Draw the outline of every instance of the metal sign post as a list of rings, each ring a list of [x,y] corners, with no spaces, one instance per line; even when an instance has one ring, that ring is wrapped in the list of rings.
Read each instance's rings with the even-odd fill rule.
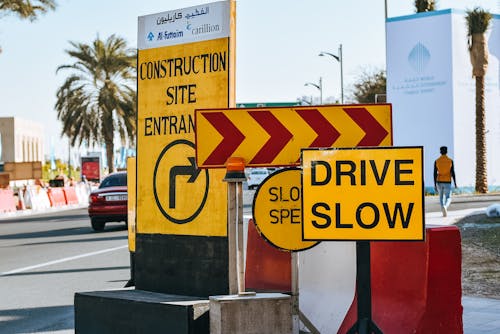
[[[293,329],[292,333],[297,334],[300,332],[299,327],[300,323],[299,308],[299,276],[298,272],[299,260],[297,252],[291,252],[291,283],[292,292],[291,290],[292,300],[292,315]]]
[[[229,259],[229,290],[230,294],[247,295],[254,295],[254,292],[245,292],[245,277],[244,254],[243,219],[243,199],[242,182],[246,180],[244,169],[245,167],[244,160],[240,158],[229,158],[226,167],[227,172],[224,180],[228,185],[228,225]]]
[[[371,282],[371,277],[370,268],[371,264],[370,253],[370,241],[358,241],[356,244],[357,280],[356,284],[357,292],[357,321],[349,330],[346,334],[369,334],[373,333],[378,334],[384,334],[376,325],[372,318]]]

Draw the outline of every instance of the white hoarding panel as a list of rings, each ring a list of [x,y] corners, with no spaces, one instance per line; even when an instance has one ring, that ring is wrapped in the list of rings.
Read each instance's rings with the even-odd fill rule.
[[[464,16],[462,12],[452,14],[452,22],[453,30],[451,47],[453,56],[452,60],[453,72],[453,128],[456,129],[454,135],[452,154],[449,154],[454,160],[458,184],[460,186],[473,186],[475,179],[475,81],[472,75],[472,68],[467,43],[467,29]],[[434,154],[437,156],[440,153],[436,147]]]
[[[393,105],[393,122],[394,146],[424,145],[425,187],[433,187],[433,162],[439,155],[439,146],[447,145],[449,154],[454,160],[459,187],[474,186],[475,180],[475,80],[472,76],[472,70],[467,43],[467,35],[465,12],[450,9],[387,19],[387,101]],[[500,155],[495,153],[500,144],[500,92],[499,85],[500,73],[499,69],[500,47],[500,16],[494,15],[487,37],[490,53],[488,70],[485,78],[488,178],[489,185],[500,185]]]
[[[486,121],[488,160],[487,159],[488,169],[488,181],[490,185],[500,185],[500,156],[499,152],[500,144],[500,15],[493,15],[491,28],[488,33],[489,62],[487,75],[485,79],[486,93]]]
[[[432,186],[432,163],[441,146],[446,145],[452,148],[453,144],[452,105],[451,27],[449,15],[419,15],[417,19],[413,14],[409,17],[396,18],[387,22],[387,86],[388,102],[393,104],[393,130],[395,146],[406,146],[423,145],[426,149],[424,150],[425,182],[426,186]]]

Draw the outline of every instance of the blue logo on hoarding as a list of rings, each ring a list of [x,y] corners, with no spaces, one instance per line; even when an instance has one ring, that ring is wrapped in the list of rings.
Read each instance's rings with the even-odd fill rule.
[[[436,93],[449,84],[445,74],[439,73],[434,69],[429,67],[432,57],[431,53],[427,47],[420,42],[417,42],[410,51],[407,56],[408,66],[413,69],[414,73],[408,72],[406,65],[401,68],[406,75],[392,83],[391,88],[393,91],[401,94],[419,96],[417,95]]]
[[[154,37],[155,37],[153,33],[151,31],[147,36],[147,38],[150,42],[153,41]]]
[[[410,52],[408,56],[408,61],[411,67],[418,73],[422,73],[427,66],[431,58],[431,55],[428,49],[424,45],[419,42],[413,48]]]

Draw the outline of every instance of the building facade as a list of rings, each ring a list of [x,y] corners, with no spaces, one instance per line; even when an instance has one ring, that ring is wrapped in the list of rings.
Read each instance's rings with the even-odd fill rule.
[[[0,117],[0,162],[23,162],[44,161],[44,135],[43,126],[40,124],[35,122],[14,117]]]

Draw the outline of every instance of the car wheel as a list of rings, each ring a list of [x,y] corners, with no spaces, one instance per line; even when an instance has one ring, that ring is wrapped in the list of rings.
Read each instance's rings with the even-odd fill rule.
[[[94,219],[91,219],[91,224],[94,231],[103,231],[105,226],[105,222]]]

